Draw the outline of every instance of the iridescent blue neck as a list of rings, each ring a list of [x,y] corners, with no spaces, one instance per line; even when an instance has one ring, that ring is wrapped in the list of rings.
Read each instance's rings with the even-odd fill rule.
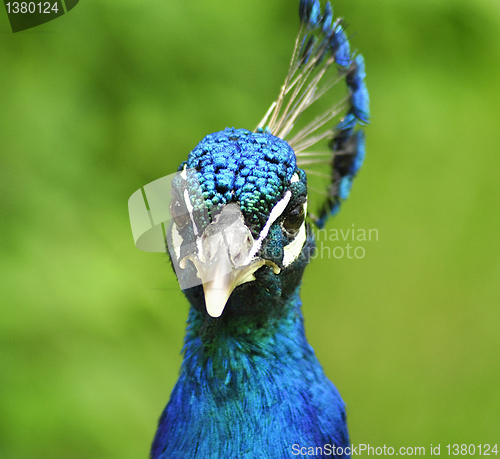
[[[298,290],[281,304],[268,309],[267,314],[256,317],[247,316],[215,319],[192,307],[190,311],[184,349],[184,359],[180,373],[193,382],[198,381],[210,388],[213,394],[223,397],[236,388],[240,390],[255,390],[259,384],[267,385],[268,373],[297,365],[297,359],[313,358],[313,352],[305,337],[301,307]],[[264,378],[256,377],[264,374]]]
[[[305,337],[298,289],[280,308],[273,307],[269,319],[259,324],[243,319],[224,322],[219,319],[206,319],[206,315],[195,308],[191,308],[184,350],[184,359],[179,380],[172,393],[171,399],[162,416],[152,449],[152,459],[164,459],[174,457],[222,458],[229,457],[271,457],[276,459],[291,457],[293,444],[310,445],[322,445],[328,442],[343,446],[348,441],[343,403],[335,387],[325,376],[321,367]]]

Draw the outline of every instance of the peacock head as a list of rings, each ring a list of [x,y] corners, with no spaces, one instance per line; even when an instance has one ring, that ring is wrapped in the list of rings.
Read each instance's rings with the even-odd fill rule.
[[[253,133],[243,129],[229,129],[206,136],[189,155],[172,181],[160,179],[144,187],[144,194],[148,197],[149,209],[144,208],[142,191],[135,192],[128,202],[136,246],[149,251],[149,236],[160,236],[162,249],[164,245],[162,229],[159,224],[168,215],[172,220],[166,228],[167,246],[181,287],[194,307],[214,317],[265,312],[295,292],[314,246],[311,230],[305,220],[307,213],[312,223],[321,229],[329,217],[337,213],[342,202],[349,196],[353,180],[362,165],[365,153],[364,134],[360,127],[369,122],[369,97],[365,82],[365,66],[362,54],[352,54],[342,18],[334,20],[332,6],[327,2],[322,13],[319,0],[300,0],[299,9],[300,27],[288,73],[279,95]],[[299,116],[319,99],[324,98],[339,81],[346,82],[347,94],[335,100],[329,108],[300,129],[296,130]],[[305,170],[310,175],[309,190],[320,196],[320,203],[315,208],[315,214],[307,211],[308,200]],[[165,194],[155,193],[164,182],[171,191],[170,211],[165,209]],[[323,140],[329,140],[327,149],[309,149]],[[318,187],[312,183],[313,179],[322,180]],[[152,223],[155,227],[143,235]]]
[[[172,183],[172,197],[170,208],[172,223],[166,235],[171,258],[182,286],[192,286],[184,290],[193,306],[208,313],[211,317],[219,317],[225,310],[227,315],[256,313],[260,309],[268,309],[274,300],[289,296],[296,288],[315,244],[305,219],[307,211],[307,186],[305,173],[297,167],[295,153],[286,141],[265,132],[253,132],[243,129],[227,129],[206,136],[189,155],[187,161],[181,164],[179,172]]]

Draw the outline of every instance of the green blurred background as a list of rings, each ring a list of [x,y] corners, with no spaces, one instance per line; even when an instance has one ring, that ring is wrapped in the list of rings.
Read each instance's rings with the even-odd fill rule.
[[[253,129],[275,97],[285,74],[298,25],[296,1],[115,1],[83,1],[67,15],[39,27],[12,35],[5,12],[0,14],[0,210],[1,214],[0,405],[0,458],[5,459],[85,458],[147,458],[156,423],[178,375],[187,306],[165,255],[139,252],[133,245],[126,200],[140,186],[172,172],[204,135],[231,126]],[[496,0],[378,0],[336,0],[335,13],[348,19],[353,45],[365,54],[373,117],[367,132],[367,159],[347,204],[328,228],[377,228],[380,240],[365,243],[366,255],[363,260],[316,259],[306,272],[302,296],[308,337],[326,370],[347,403],[352,442],[378,446],[426,446],[453,443],[500,443],[500,226],[499,201],[500,3]]]

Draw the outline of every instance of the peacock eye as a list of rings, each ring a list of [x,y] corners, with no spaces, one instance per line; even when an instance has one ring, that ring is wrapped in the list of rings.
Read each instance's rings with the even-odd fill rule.
[[[187,210],[184,205],[182,205],[180,201],[175,199],[170,202],[170,213],[174,222],[179,230],[186,226],[189,221],[189,215]]]
[[[286,232],[291,236],[295,236],[295,235],[300,228],[304,221],[305,215],[304,204],[300,204],[293,208],[288,214],[283,222],[283,227]]]

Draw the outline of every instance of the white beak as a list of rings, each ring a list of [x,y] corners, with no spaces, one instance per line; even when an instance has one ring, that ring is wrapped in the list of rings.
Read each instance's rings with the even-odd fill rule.
[[[222,211],[210,225],[204,231],[198,244],[198,255],[189,255],[180,262],[182,266],[188,258],[192,261],[197,269],[204,291],[207,312],[212,318],[220,317],[233,290],[241,284],[255,280],[254,273],[261,267],[265,265],[271,266],[277,275],[281,269],[273,262],[252,255],[255,242],[249,229],[245,224],[242,214],[237,204],[231,203],[224,207]]]

